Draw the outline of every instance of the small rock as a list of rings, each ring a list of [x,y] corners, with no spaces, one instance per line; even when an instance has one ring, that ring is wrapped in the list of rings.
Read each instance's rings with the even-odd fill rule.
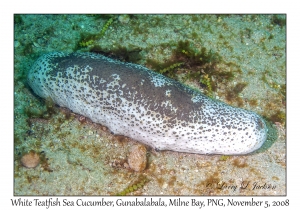
[[[40,157],[39,156],[36,152],[32,151],[22,156],[21,161],[22,165],[28,168],[34,168],[38,165],[40,161]]]
[[[123,24],[127,24],[130,20],[130,16],[125,14],[126,15],[120,15],[118,18],[119,22]]]
[[[14,41],[14,47],[16,48],[20,46],[20,42],[18,41]]]
[[[132,170],[137,171],[137,172],[142,171],[146,168],[147,160],[146,154],[147,152],[146,148],[142,145],[138,144],[131,147],[129,156],[128,157],[128,162],[129,166]]]

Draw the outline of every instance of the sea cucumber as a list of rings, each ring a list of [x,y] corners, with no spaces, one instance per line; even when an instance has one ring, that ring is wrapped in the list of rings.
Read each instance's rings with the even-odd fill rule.
[[[126,63],[97,54],[89,53],[71,53],[53,52],[42,56],[34,63],[28,74],[28,83],[35,93],[43,98],[50,97],[58,106],[66,107],[74,112],[89,118],[94,122],[106,126],[115,134],[124,135],[159,150],[169,150],[181,152],[204,154],[224,154],[229,155],[250,153],[260,148],[267,138],[267,127],[263,119],[257,113],[227,105],[217,100],[209,98],[198,91],[190,88],[176,81],[154,72],[140,65]]]

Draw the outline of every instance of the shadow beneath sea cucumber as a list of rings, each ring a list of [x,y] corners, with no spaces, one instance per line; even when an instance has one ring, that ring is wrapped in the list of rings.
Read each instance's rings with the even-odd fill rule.
[[[263,145],[257,150],[253,153],[259,153],[264,152],[270,148],[275,142],[278,138],[278,132],[276,126],[271,122],[266,119],[264,119],[268,130],[267,134],[267,138]]]

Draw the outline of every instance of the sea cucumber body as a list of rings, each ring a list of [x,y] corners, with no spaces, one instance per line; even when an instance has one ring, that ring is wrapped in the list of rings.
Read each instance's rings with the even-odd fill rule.
[[[260,116],[253,112],[233,107],[207,97],[199,92],[173,80],[156,73],[142,66],[118,61],[97,54],[85,53],[67,53],[55,52],[41,56],[34,64],[28,74],[28,83],[36,94],[44,98],[50,97],[54,102],[60,106],[69,108],[74,112],[88,117],[94,122],[107,126],[113,133],[127,136],[160,150],[167,150],[203,154],[225,154],[229,155],[249,153],[259,148],[266,141],[267,131],[266,124]]]

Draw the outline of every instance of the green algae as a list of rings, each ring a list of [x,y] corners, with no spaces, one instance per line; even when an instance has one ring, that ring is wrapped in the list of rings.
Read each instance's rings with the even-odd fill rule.
[[[183,81],[190,80],[195,81],[203,87],[205,88],[204,93],[209,96],[213,98],[213,91],[216,91],[216,83],[220,83],[227,82],[231,81],[234,77],[239,71],[226,71],[218,69],[218,64],[224,61],[218,53],[208,49],[204,47],[197,49],[194,44],[189,41],[179,41],[177,46],[172,52],[172,54],[169,60],[164,62],[160,62],[153,59],[147,59],[146,65],[152,69],[171,78],[178,80],[178,75],[184,70],[185,74],[182,79]]]
[[[112,16],[106,21],[102,28],[100,32],[96,34],[84,33],[80,34],[80,39],[78,43],[76,48],[78,49],[83,48],[87,48],[93,46],[95,42],[96,41],[102,38],[108,29],[114,21],[116,18],[116,16]],[[102,16],[98,17],[101,18]]]
[[[142,175],[141,176],[140,175],[136,181],[134,181],[134,183],[130,185],[125,189],[118,193],[115,194],[119,196],[124,196],[130,193],[137,191],[137,190],[142,188],[146,183],[150,181],[148,178]]]

